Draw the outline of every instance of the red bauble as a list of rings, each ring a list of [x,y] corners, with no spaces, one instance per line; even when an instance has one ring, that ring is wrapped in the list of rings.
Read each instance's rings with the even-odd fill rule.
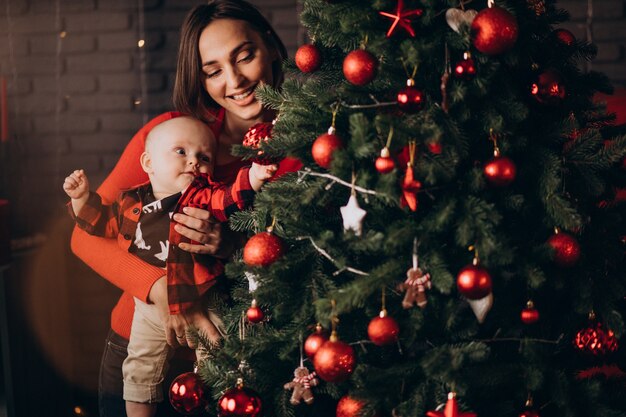
[[[273,123],[269,122],[262,122],[254,125],[248,130],[244,137],[242,144],[245,147],[253,149],[257,149],[260,147],[262,142],[267,142],[271,139],[272,135]],[[263,157],[263,151],[258,149],[257,155],[259,156],[250,160],[262,165],[267,165],[277,163],[275,159]]]
[[[408,113],[415,113],[421,110],[424,106],[425,98],[423,92],[415,87],[413,79],[409,79],[407,82],[407,86],[398,92],[397,96],[397,100],[398,106],[403,112]]]
[[[315,370],[320,378],[327,382],[331,382],[335,383],[347,380],[354,370],[356,362],[355,353],[352,347],[348,344],[335,339],[331,335],[331,339],[323,344],[317,351],[313,359],[313,363]]]
[[[531,324],[535,323],[539,320],[540,316],[539,311],[534,307],[534,303],[529,300],[527,303],[525,308],[521,311],[520,315],[521,321],[525,324]]]
[[[395,319],[381,313],[381,315],[373,318],[368,325],[368,337],[376,346],[383,346],[393,344],[397,342],[399,333],[399,326]]]
[[[360,416],[361,411],[364,405],[365,405],[364,401],[359,400],[348,396],[343,396],[339,401],[337,405],[336,412],[336,417],[356,417]]]
[[[328,332],[323,329],[321,325],[317,325],[315,332],[308,336],[304,343],[304,351],[310,360],[313,358],[318,350],[323,344],[329,340],[329,336]]]
[[[346,79],[354,85],[362,86],[367,84],[375,78],[378,63],[375,57],[367,51],[360,49],[348,53],[343,62],[343,72]]]
[[[204,412],[209,402],[209,395],[208,390],[198,375],[193,372],[187,372],[176,377],[170,386],[169,391],[169,399],[172,406],[178,413],[186,415],[195,415]]]
[[[394,160],[390,156],[389,148],[385,147],[381,151],[380,156],[376,159],[375,166],[377,171],[382,174],[389,173],[395,168],[395,164]]]
[[[256,417],[260,415],[262,406],[262,401],[255,391],[246,387],[241,386],[227,390],[218,401],[218,417]]]
[[[482,299],[491,293],[492,289],[492,280],[488,271],[480,266],[471,264],[461,269],[457,276],[457,287],[459,292],[468,299],[473,300]]]
[[[455,65],[453,73],[456,78],[467,80],[472,80],[476,74],[476,68],[474,60],[470,57],[469,53],[465,53],[463,59],[461,60]]]
[[[320,66],[322,62],[322,58],[321,53],[318,48],[314,45],[310,44],[305,44],[298,48],[295,55],[295,62],[297,66],[302,72],[307,73],[313,72],[317,70]]]
[[[518,36],[518,27],[517,22],[514,16],[506,10],[497,6],[484,9],[478,13],[472,22],[471,27],[472,40],[475,47],[481,52],[488,55],[495,55],[503,53],[511,49],[514,45]]]
[[[558,41],[565,45],[570,46],[574,44],[576,40],[575,36],[569,31],[565,29],[557,29],[552,32]]]
[[[313,158],[317,164],[323,168],[328,169],[331,165],[333,154],[337,149],[343,148],[343,143],[340,137],[333,133],[335,129],[331,128],[328,133],[320,135],[313,143],[311,151]]]
[[[608,329],[605,329],[602,323],[598,321],[592,320],[592,323],[587,327],[577,332],[573,342],[576,349],[582,352],[596,356],[602,356],[617,351],[618,347],[618,342],[612,330]]]
[[[261,308],[260,309],[257,305],[256,300],[252,300],[251,306],[248,309],[246,313],[247,319],[252,323],[259,323],[263,321],[265,317],[265,315]]]
[[[281,239],[277,236],[269,231],[265,231],[257,234],[251,237],[247,242],[243,250],[243,260],[246,265],[251,266],[259,266],[264,267],[273,263],[283,255],[284,251],[284,245]]]
[[[483,168],[484,175],[490,184],[497,186],[506,186],[512,183],[516,176],[516,167],[513,161],[509,157],[496,156],[485,164]]]
[[[531,95],[541,104],[554,105],[560,104],[566,95],[566,89],[562,82],[560,74],[555,69],[547,69],[547,70],[539,74],[535,82],[531,83],[530,91]]]
[[[581,253],[581,249],[577,240],[572,236],[564,232],[554,233],[548,240],[547,243],[551,246],[554,251],[553,258],[554,262],[559,266],[564,267],[571,267],[575,265],[580,257]]]

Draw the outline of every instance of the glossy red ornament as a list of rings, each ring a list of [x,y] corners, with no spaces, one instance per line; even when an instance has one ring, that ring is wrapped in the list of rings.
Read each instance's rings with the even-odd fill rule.
[[[323,329],[321,325],[317,324],[315,332],[308,336],[304,343],[304,351],[308,358],[311,359],[313,358],[318,350],[323,344],[329,340],[329,336],[328,332]]]
[[[207,388],[202,381],[198,374],[191,372],[186,372],[176,377],[171,384],[169,390],[169,400],[173,408],[179,413],[185,415],[194,415],[199,414],[205,411],[209,402],[209,393]]]
[[[403,112],[408,113],[415,113],[423,109],[425,101],[425,98],[423,92],[415,87],[413,79],[408,79],[406,87],[398,92],[397,96],[397,100],[398,106]]]
[[[262,143],[267,142],[272,138],[273,123],[269,122],[262,122],[251,126],[244,136],[242,144],[245,147],[253,149],[258,149]],[[262,165],[267,165],[277,163],[275,159],[263,157],[264,152],[262,150],[258,150],[257,155],[259,156],[250,160]]]
[[[385,17],[389,18],[393,20],[393,22],[386,34],[386,37],[391,37],[398,26],[404,29],[411,37],[415,37],[415,31],[411,25],[411,16],[421,16],[423,12],[423,9],[404,10],[404,0],[397,0],[397,2],[395,14],[388,12],[379,12],[379,14]]]
[[[427,417],[477,417],[477,414],[472,412],[462,412],[458,410],[458,404],[456,399],[456,395],[453,391],[448,394],[448,399],[443,410],[444,411],[427,411],[426,414]]]
[[[597,356],[602,356],[607,354],[616,352],[618,348],[618,342],[612,330],[606,329],[600,321],[596,321],[595,314],[591,313],[589,316],[590,320],[588,327],[581,329],[574,338],[573,343],[575,348],[581,352]]]
[[[321,66],[322,60],[322,56],[320,50],[314,45],[310,44],[306,44],[299,47],[295,55],[295,61],[296,65],[302,72],[306,73],[310,73],[315,71]]]
[[[471,33],[473,45],[481,52],[487,55],[497,55],[505,52],[509,50],[514,46],[518,36],[518,25],[514,16],[503,8],[496,6],[484,9],[478,13],[472,22],[471,27]]]
[[[520,315],[521,321],[525,324],[531,324],[535,323],[539,320],[540,316],[539,311],[535,307],[533,302],[530,299],[527,303],[525,308],[521,311]]]
[[[330,167],[335,150],[343,148],[343,142],[340,137],[335,134],[335,129],[331,127],[328,132],[321,135],[314,141],[311,150],[314,161],[321,167],[327,169]]]
[[[340,399],[337,405],[336,412],[336,417],[359,417],[362,410],[365,404],[365,402],[346,395]]]
[[[476,65],[469,52],[465,52],[462,59],[455,65],[453,73],[456,78],[463,79],[468,81],[474,78],[476,74]]]
[[[390,156],[389,148],[385,147],[381,151],[380,156],[376,159],[375,164],[376,169],[379,173],[383,174],[391,172],[395,168],[395,164],[394,160]]]
[[[317,351],[313,359],[313,364],[318,376],[325,381],[335,383],[342,382],[348,379],[354,370],[356,363],[356,359],[354,350],[350,345],[339,340],[331,335],[330,340],[324,343]]]
[[[492,292],[492,280],[488,271],[484,268],[478,265],[470,264],[460,270],[457,276],[457,288],[460,294],[470,300],[476,300],[484,298]]]
[[[566,95],[566,90],[559,73],[553,69],[548,69],[538,75],[536,80],[531,84],[530,91],[531,96],[535,98],[540,104],[555,105],[560,104]]]
[[[483,171],[486,178],[489,183],[495,186],[506,186],[510,184],[515,180],[516,174],[516,167],[513,161],[509,157],[496,156],[484,164]]]
[[[376,74],[378,62],[374,56],[365,50],[359,49],[351,52],[344,58],[343,65],[343,72],[346,79],[354,85],[363,86],[367,84],[373,80]]]
[[[558,266],[565,267],[571,267],[575,265],[580,257],[581,253],[581,249],[579,243],[574,237],[567,233],[560,232],[554,234],[548,239],[547,243],[553,250],[553,260]]]
[[[261,415],[262,403],[261,399],[255,391],[246,387],[239,383],[237,387],[227,390],[218,401],[218,417],[256,417]]]
[[[265,267],[273,263],[280,258],[281,258],[284,252],[284,245],[282,239],[275,235],[275,234],[269,231],[259,233],[251,237],[247,242],[243,250],[243,260],[246,265],[251,266],[258,266]]]
[[[382,310],[379,316],[373,318],[368,325],[368,337],[376,346],[383,346],[393,344],[397,342],[399,333],[399,325],[394,318],[387,316],[386,312]]]
[[[558,41],[565,45],[570,46],[574,44],[576,40],[575,36],[569,31],[561,28],[562,29],[557,29],[552,32]]]
[[[261,308],[258,307],[255,299],[253,299],[251,303],[251,305],[246,312],[246,316],[248,320],[252,323],[259,323],[263,321],[265,317],[265,315]]]

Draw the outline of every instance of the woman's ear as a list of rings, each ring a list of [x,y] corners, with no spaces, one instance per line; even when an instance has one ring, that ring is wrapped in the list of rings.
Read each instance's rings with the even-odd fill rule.
[[[152,172],[151,162],[151,158],[149,153],[144,151],[140,157],[140,163],[142,168],[147,174],[151,174]]]

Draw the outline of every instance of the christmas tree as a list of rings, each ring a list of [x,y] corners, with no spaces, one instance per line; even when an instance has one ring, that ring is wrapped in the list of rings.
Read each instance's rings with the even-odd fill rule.
[[[224,317],[230,332],[219,349],[208,347],[209,357],[199,363],[199,375],[212,392],[220,416],[446,416],[586,416],[623,416],[626,409],[625,382],[619,337],[624,333],[623,299],[626,294],[625,209],[614,198],[615,188],[625,184],[626,137],[613,134],[610,115],[592,100],[594,93],[612,91],[605,75],[581,70],[597,49],[557,26],[569,17],[550,0],[473,2],[394,0],[303,0],[301,19],[311,39],[286,66],[287,80],[279,91],[265,86],[258,94],[278,115],[274,126],[258,125],[236,151],[247,158],[278,159],[288,156],[300,159],[304,167],[267,184],[256,199],[254,209],[233,215],[230,226],[252,237],[226,269],[232,284],[233,304]]]

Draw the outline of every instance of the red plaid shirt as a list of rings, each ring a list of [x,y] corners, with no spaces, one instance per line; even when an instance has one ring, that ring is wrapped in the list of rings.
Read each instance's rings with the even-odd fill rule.
[[[168,299],[170,314],[178,314],[186,310],[215,283],[216,278],[223,273],[224,267],[221,261],[210,255],[194,254],[178,249],[178,243],[194,243],[174,230],[175,222],[171,220],[169,234],[169,249],[166,262],[167,268]],[[142,208],[140,190],[150,185],[144,184],[123,192],[112,205],[104,205],[99,195],[91,191],[88,201],[78,214],[75,216],[69,203],[69,211],[79,227],[90,234],[103,237],[116,237],[121,247],[128,251],[135,234]],[[232,185],[225,185],[214,182],[205,174],[196,177],[182,195],[173,212],[180,213],[185,206],[202,208],[209,211],[216,220],[224,223],[232,213],[247,207],[252,203],[255,193],[249,181],[249,168],[242,168]]]

